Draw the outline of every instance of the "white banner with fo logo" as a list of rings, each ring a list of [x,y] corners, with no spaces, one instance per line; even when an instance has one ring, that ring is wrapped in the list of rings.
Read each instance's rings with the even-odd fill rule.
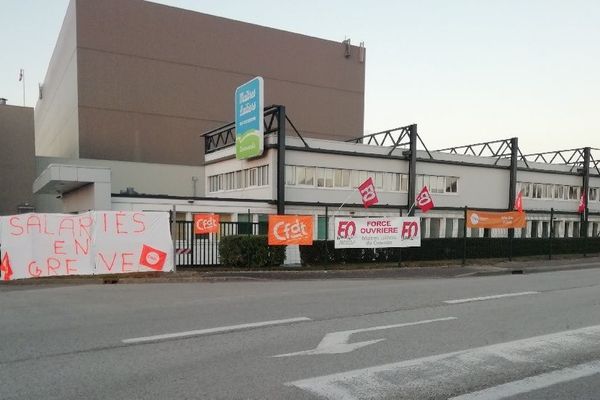
[[[335,248],[375,248],[398,247],[420,247],[421,243],[420,217],[383,217],[381,218],[335,218]]]

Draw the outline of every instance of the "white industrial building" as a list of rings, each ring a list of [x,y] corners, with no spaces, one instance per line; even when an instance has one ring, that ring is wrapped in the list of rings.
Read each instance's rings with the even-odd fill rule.
[[[192,220],[194,213],[219,213],[222,221],[265,222],[268,215],[283,211],[287,214],[313,215],[315,219],[315,239],[333,238],[333,216],[393,216],[408,212],[414,196],[424,185],[428,186],[436,207],[424,215],[415,210],[421,218],[425,238],[460,237],[463,231],[464,207],[488,210],[511,210],[516,193],[522,191],[524,208],[528,215],[527,229],[515,230],[515,237],[547,237],[550,233],[550,208],[554,209],[554,237],[577,237],[584,234],[587,224],[587,236],[598,236],[600,229],[600,175],[594,149],[579,149],[550,153],[526,155],[512,145],[518,145],[516,138],[429,152],[423,144],[412,161],[410,131],[415,127],[414,146],[421,142],[415,125],[367,136],[353,143],[301,137],[293,133],[288,122],[285,129],[272,128],[265,138],[265,153],[260,157],[249,160],[236,160],[232,124],[204,135],[206,150],[204,166],[186,166],[99,160],[37,157],[37,177],[33,189],[38,195],[38,211],[80,212],[92,209],[175,211],[178,220]],[[368,209],[362,207],[357,186],[369,176],[374,179],[380,203]],[[468,229],[467,236],[507,236],[507,230]],[[577,212],[581,191],[588,185],[588,211],[585,216]],[[267,111],[267,116],[278,113],[281,108],[275,107]],[[414,180],[411,184],[411,161],[415,164]],[[283,196],[278,196],[278,186],[283,186]],[[280,137],[285,137],[284,146],[278,145]],[[330,227],[324,228],[327,214]],[[280,152],[284,167],[279,164]],[[516,164],[511,167],[514,153]]]

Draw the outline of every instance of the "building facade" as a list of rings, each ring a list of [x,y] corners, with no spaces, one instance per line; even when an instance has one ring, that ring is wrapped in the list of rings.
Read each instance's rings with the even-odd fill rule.
[[[236,87],[257,75],[264,77],[266,91],[265,104],[285,104],[304,136],[343,140],[363,133],[364,103],[365,49],[345,43],[335,42],[138,0],[71,0],[49,65],[35,113],[36,154],[41,156],[129,161],[186,165],[202,165],[203,154],[200,134],[233,119],[233,94]]]

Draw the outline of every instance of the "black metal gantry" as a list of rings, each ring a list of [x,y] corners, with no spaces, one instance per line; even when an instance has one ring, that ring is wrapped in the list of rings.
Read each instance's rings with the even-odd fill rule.
[[[277,168],[276,181],[277,188],[276,193],[277,213],[281,215],[285,214],[285,170],[286,122],[291,127],[293,132],[300,138],[306,148],[311,148],[296,128],[286,113],[285,106],[279,105],[272,105],[264,108],[264,135],[277,134],[277,160],[276,164]],[[205,146],[204,153],[207,154],[235,145],[236,138],[235,125],[235,121],[222,126],[202,134]]]
[[[585,195],[585,209],[580,218],[580,234],[583,238],[588,236],[589,215],[589,179],[592,172],[600,177],[600,157],[597,161],[593,156],[593,152],[600,152],[598,148],[585,147],[581,148],[552,151],[522,155],[522,160],[527,160],[540,163],[566,165],[570,167],[570,171],[581,175],[583,192]]]

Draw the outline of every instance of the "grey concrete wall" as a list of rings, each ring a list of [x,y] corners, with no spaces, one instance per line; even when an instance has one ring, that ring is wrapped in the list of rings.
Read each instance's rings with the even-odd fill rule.
[[[33,108],[4,105],[0,105],[0,148],[2,152],[0,159],[0,214],[4,215],[17,213],[17,205],[25,203],[33,204],[32,185],[35,178],[34,133]]]
[[[344,46],[339,43],[137,0],[76,0],[77,28],[77,61],[79,109],[80,156],[84,158],[111,159],[195,165],[202,164],[203,152],[199,134],[234,119],[233,96],[236,87],[255,76],[263,76],[265,80],[265,104],[286,104],[288,114],[304,135],[341,139],[359,136],[363,133],[365,64],[358,60],[358,48],[353,45],[351,57],[344,57]]]
[[[76,44],[76,25],[75,4],[74,0],[69,4],[66,14],[43,84],[42,99],[38,100],[35,109],[35,142],[36,154],[45,156],[68,157],[74,158],[79,156],[78,88],[77,88],[78,76]]]
[[[107,167],[111,168],[111,193],[119,193],[129,187],[133,187],[135,191],[141,194],[184,196],[193,196],[195,183],[198,196],[204,193],[203,179],[192,180],[196,177],[204,177],[204,167],[198,166],[186,166],[128,162],[108,160],[80,159],[74,159],[47,157],[36,157],[36,177],[51,164],[62,164]]]

